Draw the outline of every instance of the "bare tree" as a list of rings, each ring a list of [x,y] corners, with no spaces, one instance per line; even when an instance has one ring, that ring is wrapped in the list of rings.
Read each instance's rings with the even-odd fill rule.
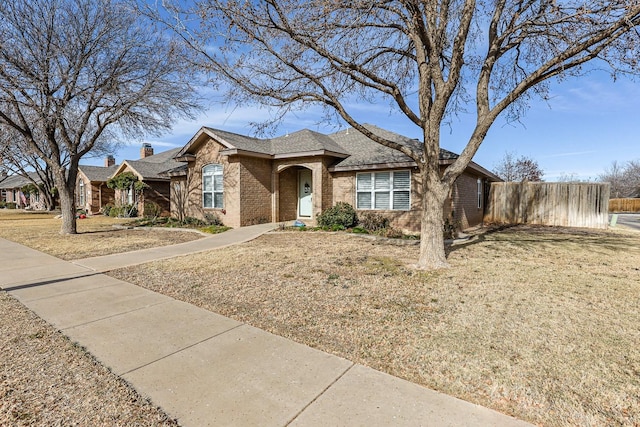
[[[43,160],[51,170],[59,194],[63,219],[61,234],[76,234],[75,207],[75,186],[79,160],[93,150],[115,142],[117,137],[137,137],[146,132],[157,132],[168,129],[175,117],[189,113],[196,107],[188,73],[183,69],[179,48],[139,15],[125,0],[14,0],[0,4],[0,126],[12,129],[20,134],[34,155]]]
[[[611,186],[611,197],[614,198],[640,197],[640,160],[635,160],[622,164],[615,161],[599,176],[599,180],[603,182],[609,182]]]
[[[6,127],[0,129],[0,157],[7,172],[24,177],[37,187],[42,198],[46,209],[50,211],[54,209],[57,196],[57,190],[51,167],[42,158],[35,154],[22,135],[13,129]],[[48,157],[52,154],[47,151]]]
[[[349,0],[315,0],[301,1],[279,0],[195,0],[193,9],[184,8],[184,3],[164,0],[165,9],[155,14],[174,29],[197,54],[195,63],[229,86],[228,97],[238,102],[258,102],[275,108],[276,118],[310,104],[323,105],[330,120],[337,116],[377,143],[398,150],[414,160],[419,171],[422,197],[422,220],[419,268],[432,269],[447,266],[443,237],[443,206],[455,180],[467,167],[495,120],[504,113],[509,120],[520,119],[532,95],[547,97],[547,79],[583,74],[585,64],[593,60],[610,66],[614,73],[636,72],[639,41],[635,29],[640,19],[640,3],[636,0],[491,0],[397,0],[393,1]],[[351,106],[356,102],[389,104],[420,128],[424,145],[418,150],[397,143],[364,127]],[[467,144],[457,160],[440,173],[439,156],[441,127],[454,112],[467,108],[475,110],[476,122]]]
[[[543,170],[539,166],[537,161],[529,157],[523,156],[516,158],[515,154],[507,151],[504,156],[498,164],[494,167],[493,172],[506,182],[520,182],[524,181],[537,182],[541,181],[544,174]]]

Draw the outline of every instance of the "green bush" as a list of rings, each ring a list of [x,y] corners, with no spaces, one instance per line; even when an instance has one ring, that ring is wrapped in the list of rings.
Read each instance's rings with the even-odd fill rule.
[[[390,219],[381,214],[373,212],[363,212],[359,217],[358,225],[364,229],[370,232],[375,232],[386,229],[390,226]]]
[[[350,204],[343,202],[338,202],[336,205],[322,212],[318,217],[318,225],[322,227],[328,227],[332,229],[335,226],[340,226],[344,229],[354,227],[358,222],[357,215],[355,209]]]
[[[6,202],[4,201],[0,201],[0,209],[6,208]]]
[[[114,218],[120,216],[122,209],[121,207],[112,206],[108,209],[105,209],[105,215],[107,215]]]
[[[14,202],[7,202],[6,204],[6,208],[11,209],[15,209],[17,208],[17,204]]]
[[[145,202],[144,205],[144,217],[149,218],[155,218],[159,217],[162,213],[162,208],[158,203],[154,202]]]
[[[188,226],[203,227],[208,225],[204,221],[194,217],[190,217],[188,216],[186,217],[185,217],[183,221],[182,220],[183,225]]]

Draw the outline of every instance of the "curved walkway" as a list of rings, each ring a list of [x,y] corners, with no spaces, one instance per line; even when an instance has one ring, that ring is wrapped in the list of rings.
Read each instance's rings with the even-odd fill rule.
[[[191,242],[165,247],[68,262],[0,238],[0,287],[14,296],[30,309],[84,347],[103,363],[185,426],[507,426],[530,426],[524,422],[486,408],[457,399],[294,342],[211,312],[100,273],[115,268],[218,248],[250,240],[274,228],[274,224],[241,228]]]

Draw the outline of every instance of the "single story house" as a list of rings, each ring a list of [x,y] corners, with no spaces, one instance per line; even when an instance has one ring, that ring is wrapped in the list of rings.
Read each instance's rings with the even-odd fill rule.
[[[105,160],[105,166],[94,166],[80,165],[76,182],[76,205],[78,209],[83,209],[89,213],[95,214],[100,212],[105,205],[115,203],[115,191],[107,187],[106,182],[114,173],[118,167],[115,163],[114,157],[108,156]]]
[[[135,196],[131,190],[125,192],[116,190],[115,194],[116,200],[123,204],[132,204],[137,202],[138,215],[144,215],[145,207],[145,203],[155,202],[160,208],[161,214],[166,216],[170,215],[170,177],[164,173],[169,170],[179,167],[182,164],[173,158],[182,149],[178,148],[155,154],[153,148],[150,144],[144,143],[141,149],[141,156],[139,160],[125,160],[116,168],[111,177],[127,172],[131,172],[147,185],[136,201]]]
[[[420,231],[421,198],[419,173],[414,161],[402,153],[375,143],[353,128],[326,135],[306,129],[272,139],[260,139],[203,126],[175,155],[175,160],[184,163],[162,174],[171,178],[171,211],[173,216],[204,218],[208,214],[216,215],[228,226],[237,227],[260,223],[300,220],[309,225],[314,225],[318,214],[339,202],[348,202],[359,212],[376,211],[390,218],[392,226],[411,232]],[[475,163],[471,163],[465,172],[457,179],[445,216],[453,212],[463,228],[481,224],[488,183],[500,180],[497,176]],[[384,137],[400,143],[420,147],[421,142],[367,124],[371,130]],[[457,154],[441,149],[440,162],[443,169],[457,158]]]
[[[26,197],[21,190],[25,185],[33,184],[33,180],[37,182],[42,182],[35,172],[29,173],[30,179],[21,175],[11,175],[4,178],[0,183],[0,201],[8,203],[15,203],[16,207],[20,209],[29,208],[38,209],[42,209],[46,206],[40,203],[40,193],[30,194]]]

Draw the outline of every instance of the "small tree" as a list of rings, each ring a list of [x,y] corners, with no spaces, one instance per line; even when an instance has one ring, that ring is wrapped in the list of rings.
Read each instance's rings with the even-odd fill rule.
[[[537,161],[525,156],[521,156],[518,158],[512,153],[506,152],[503,158],[498,165],[494,168],[493,172],[506,182],[520,182],[527,181],[536,182],[541,181],[544,174]]]
[[[144,182],[138,180],[137,176],[131,172],[125,172],[107,180],[107,187],[112,189],[119,190],[121,199],[116,201],[118,207],[125,217],[129,217],[133,216],[134,211],[137,212],[137,207],[144,189],[148,187]],[[126,199],[130,193],[133,197],[132,204]]]

